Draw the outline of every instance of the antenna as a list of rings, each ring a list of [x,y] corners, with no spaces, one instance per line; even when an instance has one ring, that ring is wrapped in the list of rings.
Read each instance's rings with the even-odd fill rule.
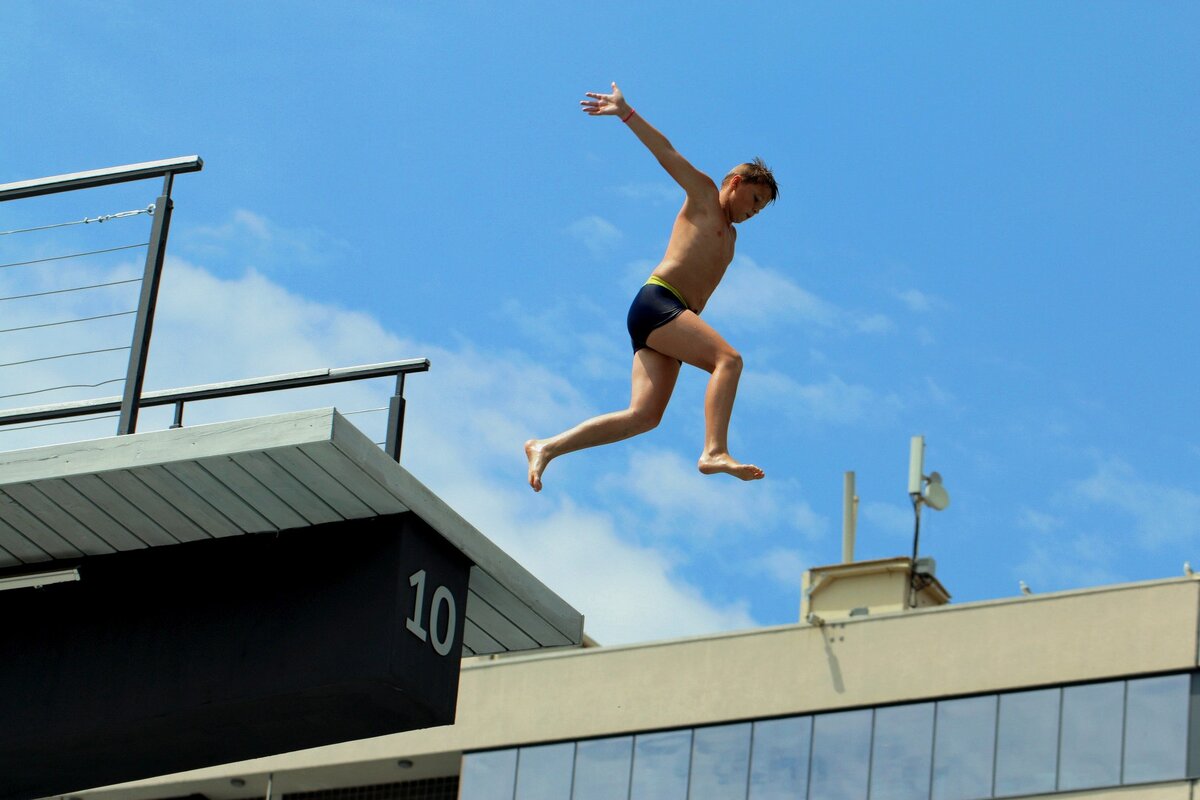
[[[921,506],[926,505],[937,511],[943,510],[950,505],[950,497],[943,485],[941,475],[935,471],[928,476],[924,475],[925,440],[923,435],[912,436],[910,444],[910,454],[908,480],[908,492],[914,508],[914,537],[912,557],[910,564],[910,607],[915,607],[916,583],[917,578],[916,567],[918,552],[921,514]]]
[[[921,491],[921,483],[923,474],[925,445],[924,436],[919,435],[912,437],[910,445],[910,455],[908,479],[908,492],[910,496],[919,495]]]

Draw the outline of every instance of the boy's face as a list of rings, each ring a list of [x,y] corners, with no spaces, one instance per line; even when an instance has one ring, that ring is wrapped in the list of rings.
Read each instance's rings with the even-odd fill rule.
[[[760,212],[771,201],[770,190],[766,185],[751,183],[739,176],[735,176],[731,182],[731,191],[729,197],[729,215],[732,222],[739,223],[746,221]]]

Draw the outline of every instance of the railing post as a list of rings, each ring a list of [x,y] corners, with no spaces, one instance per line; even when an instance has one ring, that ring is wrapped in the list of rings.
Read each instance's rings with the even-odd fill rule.
[[[184,401],[180,400],[175,403],[174,416],[173,422],[170,427],[170,429],[175,429],[182,428],[183,426]]]
[[[160,280],[165,256],[169,227],[173,206],[170,196],[173,178],[173,173],[166,173],[162,195],[157,199],[144,271],[138,310],[134,329],[118,425],[117,435],[132,434],[136,429],[137,420]]]
[[[395,394],[390,398],[387,433],[385,452],[398,463],[400,458],[406,400],[403,395],[405,378],[405,373],[401,372],[397,376],[397,380]]]

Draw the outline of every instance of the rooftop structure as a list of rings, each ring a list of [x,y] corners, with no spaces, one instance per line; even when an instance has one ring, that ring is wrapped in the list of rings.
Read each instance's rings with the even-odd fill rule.
[[[452,722],[460,657],[576,645],[582,640],[582,617],[332,409],[315,410],[0,453],[0,590],[0,608],[8,621],[0,677],[10,701],[0,742],[0,797],[29,797],[175,770]]]
[[[141,278],[32,282],[4,299],[25,302],[138,284],[136,309],[88,315],[34,309],[0,334],[22,337],[26,351],[5,360],[10,368],[67,359],[82,376],[91,360],[129,351],[124,378],[82,377],[47,385],[36,368],[16,374],[31,385],[7,387],[2,400],[122,383],[122,396],[0,411],[0,425],[43,427],[104,414],[117,416],[115,437],[0,453],[0,611],[6,626],[0,641],[0,800],[16,800],[453,722],[462,657],[579,645],[583,618],[399,465],[405,410],[404,377],[430,368],[424,358],[148,392],[143,387],[174,202],[174,178],[204,168],[196,155],[0,184],[0,203],[159,178],[163,187],[153,203],[137,209],[3,231],[4,236],[57,236],[64,227],[150,215],[147,241],[62,250],[46,240],[3,268],[48,269],[62,261],[146,249]],[[382,376],[395,378],[382,450],[332,408],[183,428],[186,403]],[[88,324],[132,316],[128,348],[88,339]],[[141,408],[174,405],[171,429],[138,432]],[[37,334],[63,325],[82,332],[68,349]]]

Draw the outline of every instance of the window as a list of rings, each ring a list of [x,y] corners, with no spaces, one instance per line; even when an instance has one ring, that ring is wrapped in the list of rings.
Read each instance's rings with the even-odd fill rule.
[[[1061,690],[1051,689],[1007,694],[1000,697],[995,786],[996,796],[1032,794],[1054,791],[1057,770],[1058,738]]]
[[[867,794],[873,710],[860,710],[818,715],[814,717],[813,747],[810,796],[822,800],[866,800]]]
[[[997,699],[994,695],[941,702],[937,704],[932,800],[972,800],[991,796]]]
[[[638,735],[635,740],[630,800],[686,800],[691,750],[692,731],[687,730]]]
[[[789,718],[755,722],[753,726],[753,746],[751,765],[749,800],[792,800],[807,797],[808,769],[811,745],[812,717],[793,717]]]
[[[1117,785],[1120,781],[1122,732],[1124,713],[1125,681],[1068,687],[1063,690],[1063,697],[1059,791]]]
[[[570,797],[575,750],[575,743],[567,743],[521,748],[518,755],[515,800],[565,800]]]
[[[620,737],[579,742],[576,751],[575,776],[572,800],[623,800],[628,797],[629,791],[633,749],[633,736]]]
[[[1130,681],[1128,685],[1123,783],[1131,783],[1185,778],[1187,770],[1188,714],[1190,696],[1191,675],[1175,675]]]
[[[513,800],[517,758],[517,749],[476,753],[464,755],[460,787],[460,794],[463,800]]]
[[[749,767],[751,725],[746,723],[713,727],[697,728],[694,733],[691,772],[688,800],[744,800],[746,796],[748,771]]]
[[[933,739],[934,703],[925,703],[876,709],[871,764],[870,800],[928,800],[930,787]]]

